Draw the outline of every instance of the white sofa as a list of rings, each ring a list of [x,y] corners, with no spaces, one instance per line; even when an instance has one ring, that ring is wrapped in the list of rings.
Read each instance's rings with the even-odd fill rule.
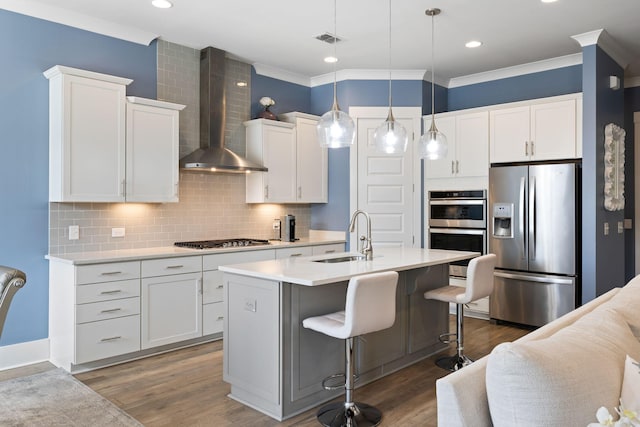
[[[619,404],[626,354],[640,361],[640,275],[621,288],[615,288],[579,308],[511,343],[500,344],[489,355],[458,371],[436,381],[438,425],[443,427],[526,426],[585,426],[591,422],[596,422],[595,415],[598,408],[604,406],[611,410]]]

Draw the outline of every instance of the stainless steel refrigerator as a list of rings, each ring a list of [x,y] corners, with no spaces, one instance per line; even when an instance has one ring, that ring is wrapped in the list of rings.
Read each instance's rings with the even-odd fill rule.
[[[489,252],[497,254],[497,262],[494,277],[494,290],[490,300],[490,318],[534,326],[541,326],[574,309],[580,294],[580,265],[578,253],[580,246],[580,189],[581,169],[580,162],[570,163],[491,166],[489,177]]]

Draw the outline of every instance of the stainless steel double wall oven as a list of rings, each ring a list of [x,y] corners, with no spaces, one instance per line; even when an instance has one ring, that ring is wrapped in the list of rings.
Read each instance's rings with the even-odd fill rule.
[[[473,251],[485,254],[487,250],[487,190],[472,190],[468,191],[429,191],[429,248],[436,249]],[[457,277],[466,277],[467,261],[450,264],[450,275]]]

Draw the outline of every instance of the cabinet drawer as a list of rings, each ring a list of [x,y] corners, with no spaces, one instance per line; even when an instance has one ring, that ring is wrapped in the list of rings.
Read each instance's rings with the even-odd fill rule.
[[[219,303],[205,304],[203,307],[203,335],[213,334],[214,333],[223,332],[224,308],[224,303],[218,302]]]
[[[76,351],[75,364],[79,364],[141,350],[140,349],[140,315],[131,316],[83,324],[76,326]]]
[[[235,252],[219,254],[207,255],[203,255],[203,270],[217,270],[220,265],[224,265],[267,260],[275,260],[275,252],[272,248],[268,250],[254,250],[242,252]]]
[[[151,277],[169,275],[187,273],[200,272],[202,268],[202,256],[191,256],[189,257],[180,257],[159,259],[142,261],[142,277]]]
[[[307,246],[305,247],[296,247],[280,249],[276,250],[276,259],[282,259],[295,257],[306,256],[312,256],[312,247]]]
[[[92,284],[76,287],[76,303],[81,304],[112,300],[116,299],[136,297],[140,296],[140,279],[127,280]]]
[[[329,245],[321,245],[312,247],[312,255],[322,255],[327,254],[345,252],[344,244],[331,244]]]
[[[140,297],[135,297],[108,301],[76,305],[76,323],[78,324],[103,320],[139,314],[140,312]]]
[[[80,266],[76,267],[76,284],[80,285],[90,283],[94,283],[115,281],[132,279],[140,277],[140,261],[132,261],[128,262],[99,264]]]
[[[211,271],[203,271],[203,304],[215,303],[223,301],[223,295],[224,291],[223,282],[223,272],[218,270]]]

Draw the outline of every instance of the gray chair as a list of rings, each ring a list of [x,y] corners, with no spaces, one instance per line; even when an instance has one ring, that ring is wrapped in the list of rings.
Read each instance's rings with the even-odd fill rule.
[[[473,362],[464,354],[463,331],[463,325],[464,305],[479,299],[490,295],[493,290],[493,275],[497,257],[492,253],[472,259],[469,263],[467,270],[466,288],[455,286],[445,286],[428,291],[424,293],[424,298],[436,300],[456,304],[456,333],[447,333],[440,335],[440,341],[447,343],[451,342],[447,339],[442,338],[456,335],[456,355],[439,358],[435,363],[440,367],[451,371],[455,371]]]
[[[354,377],[353,357],[354,345],[354,337],[389,328],[394,325],[396,313],[396,290],[398,279],[398,272],[383,272],[357,276],[350,279],[347,290],[345,310],[320,316],[303,319],[303,327],[308,328],[332,337],[345,340],[345,402],[331,403],[320,408],[317,414],[318,421],[325,426],[335,427],[344,426],[375,426],[380,423],[382,416],[380,411],[376,408],[366,404],[353,401]]]
[[[23,287],[26,281],[26,276],[24,272],[10,267],[0,266],[0,337],[1,337],[3,328],[10,304],[16,292]]]

